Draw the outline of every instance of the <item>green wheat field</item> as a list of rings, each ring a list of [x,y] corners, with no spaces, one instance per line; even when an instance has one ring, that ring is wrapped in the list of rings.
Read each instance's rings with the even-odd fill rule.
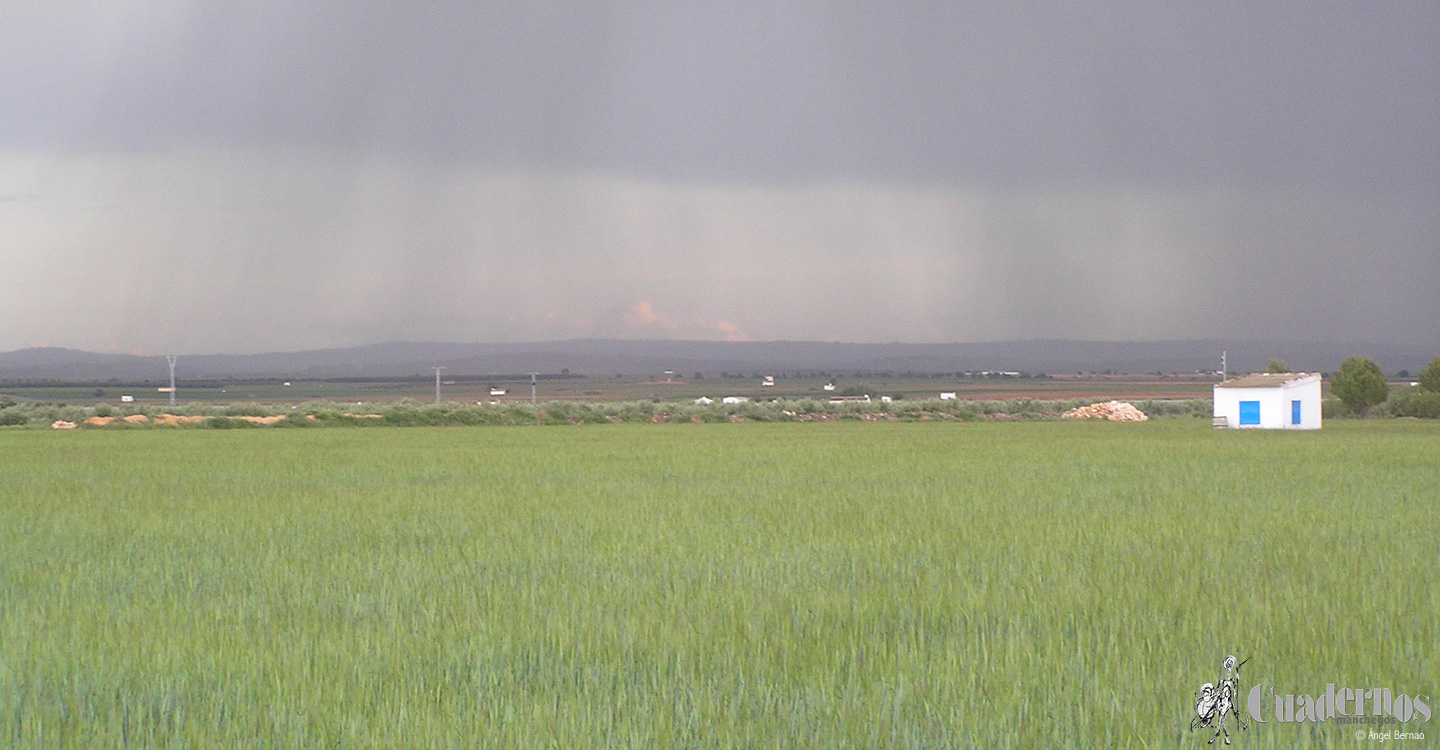
[[[1217,680],[1225,654],[1247,658],[1242,689],[1262,681],[1284,693],[1322,693],[1327,683],[1440,696],[1440,423],[1338,420],[1313,433],[1211,431],[1207,420],[1180,418],[1133,424],[1052,422],[731,424],[333,430],[0,430],[0,747],[135,747],[634,747],[1203,747],[1209,736],[1186,731],[1199,685]],[[1355,747],[1354,726],[1231,723],[1232,739],[1241,747]]]

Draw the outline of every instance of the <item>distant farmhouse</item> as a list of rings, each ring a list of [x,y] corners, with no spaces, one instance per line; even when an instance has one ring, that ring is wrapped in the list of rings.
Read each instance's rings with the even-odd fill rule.
[[[1216,428],[1299,429],[1312,430],[1321,428],[1321,376],[1314,373],[1260,373],[1230,379],[1214,385],[1213,422]]]

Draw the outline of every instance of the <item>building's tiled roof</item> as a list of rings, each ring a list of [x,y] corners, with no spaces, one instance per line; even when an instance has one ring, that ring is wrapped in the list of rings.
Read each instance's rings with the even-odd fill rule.
[[[1241,388],[1274,387],[1296,384],[1310,379],[1319,380],[1320,376],[1318,373],[1258,373],[1238,377],[1226,380],[1215,386],[1219,388]]]

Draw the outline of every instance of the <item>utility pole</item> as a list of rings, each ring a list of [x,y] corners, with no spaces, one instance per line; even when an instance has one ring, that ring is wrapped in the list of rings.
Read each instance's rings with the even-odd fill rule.
[[[177,359],[177,355],[167,355],[166,357],[169,368],[169,373],[170,377],[169,384],[169,405],[173,408],[176,404],[175,368]]]
[[[448,368],[440,366],[431,367],[435,372],[435,403],[437,404],[441,403],[441,371]]]
[[[1228,376],[1227,354],[1226,350],[1222,350],[1222,354],[1221,381],[1223,382]]]
[[[532,389],[532,406],[537,405],[537,400],[536,377],[539,373],[530,372]]]

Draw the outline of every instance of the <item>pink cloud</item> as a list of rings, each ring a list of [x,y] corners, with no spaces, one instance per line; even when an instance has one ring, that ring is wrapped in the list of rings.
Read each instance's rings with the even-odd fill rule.
[[[750,337],[736,325],[728,321],[716,318],[712,323],[712,327],[717,331],[722,334],[723,339],[727,341],[749,341]]]
[[[657,327],[673,331],[679,327],[679,323],[664,317],[655,312],[652,304],[648,301],[641,301],[632,306],[623,317],[624,322],[631,328],[644,328]]]
[[[750,341],[749,335],[732,322],[718,318],[707,319],[702,317],[683,319],[672,319],[656,311],[653,304],[648,301],[640,301],[631,306],[622,316],[623,321],[627,327],[637,330],[660,330],[686,337],[705,339],[720,338],[727,341]]]

